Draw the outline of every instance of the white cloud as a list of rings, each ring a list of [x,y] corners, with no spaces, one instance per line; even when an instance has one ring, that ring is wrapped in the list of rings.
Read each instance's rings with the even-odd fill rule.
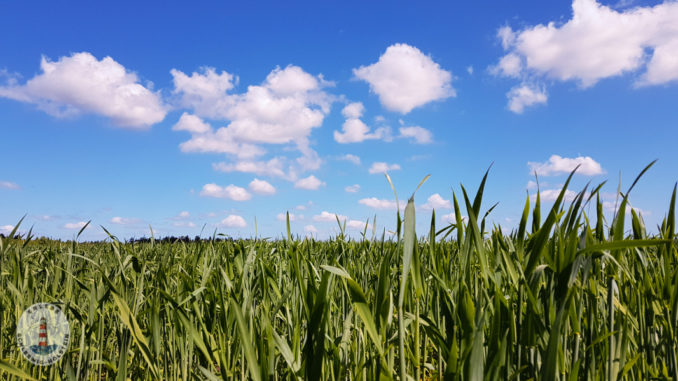
[[[264,195],[272,195],[276,193],[276,188],[266,181],[255,178],[249,185],[249,189],[253,192],[257,194]]]
[[[641,77],[637,83],[637,86],[656,85],[678,80],[678,37],[674,37],[674,40],[664,45],[655,47],[652,58],[648,64],[646,73]]]
[[[304,227],[304,231],[307,233],[318,233],[318,229],[313,225],[307,225]]]
[[[456,224],[456,217],[455,213],[451,213],[443,215],[441,217],[444,222],[450,224]],[[467,216],[462,216],[462,221],[464,221],[464,222],[468,219]]]
[[[519,78],[523,67],[522,61],[520,56],[514,53],[510,53],[501,58],[498,64],[495,66],[490,67],[490,73],[494,75],[501,76]]]
[[[583,88],[592,86],[599,80],[628,73],[641,73],[636,85],[655,85],[678,80],[678,2],[668,1],[654,6],[638,7],[618,11],[592,0],[574,0],[572,4],[572,18],[564,23],[550,22],[546,25],[541,24],[513,32],[508,26],[500,29],[498,35],[507,54],[500,61],[499,67],[512,67],[501,62],[515,60],[507,57],[519,57],[524,66],[521,71],[525,74],[536,74],[563,81],[576,80]],[[501,69],[506,75],[516,71]]]
[[[5,189],[16,190],[20,189],[20,186],[17,184],[12,182],[6,181],[0,181],[0,189]]]
[[[251,194],[244,188],[236,186],[232,184],[225,187],[222,187],[213,183],[205,184],[202,189],[200,195],[205,197],[224,198],[230,199],[236,201],[245,201],[251,199]]]
[[[342,115],[347,119],[356,119],[360,118],[363,114],[365,109],[363,104],[360,102],[353,102],[344,107],[342,111]]]
[[[438,209],[436,210],[445,209],[451,209],[452,207],[450,200],[447,200],[437,193],[435,193],[428,198],[426,203],[422,205],[422,209],[427,210]]]
[[[519,86],[513,87],[506,95],[508,99],[508,107],[510,111],[519,114],[523,113],[524,109],[527,107],[534,106],[540,104],[546,104],[548,96],[544,87],[540,88],[534,85],[524,83]]]
[[[604,201],[603,204],[603,208],[608,211],[611,212],[615,213],[618,211],[621,201],[619,203],[610,201]],[[631,210],[633,209],[637,214],[642,214],[643,216],[647,216],[651,215],[651,212],[635,207],[630,206],[632,205],[627,204],[626,207],[625,214],[631,214]]]
[[[41,59],[41,73],[35,76],[22,85],[12,84],[0,88],[0,96],[23,102],[32,103],[42,110],[52,115],[61,117],[86,113],[94,113],[110,118],[116,125],[133,128],[146,128],[163,120],[167,112],[158,93],[153,92],[139,83],[139,79],[135,73],[127,71],[125,67],[109,57],[99,60],[88,52],[80,52],[67,57],[65,56],[54,62],[45,57]]]
[[[339,159],[340,160],[348,161],[356,165],[360,165],[361,164],[361,160],[360,157],[357,156],[352,154],[347,154],[340,156]]]
[[[67,223],[63,225],[63,228],[73,230],[79,229],[83,228],[86,224],[86,222],[85,221],[81,221],[79,222]]]
[[[452,76],[450,72],[441,69],[439,64],[416,48],[405,44],[394,44],[388,48],[375,64],[352,70],[356,77],[369,83],[371,91],[377,94],[383,106],[387,109],[405,114],[415,108],[430,102],[456,96],[455,91],[451,85]]]
[[[428,130],[419,126],[412,126],[410,127],[403,127],[399,128],[400,136],[398,137],[407,138],[411,138],[418,144],[426,144],[432,142],[432,133]]]
[[[203,133],[192,133],[192,137],[187,141],[180,143],[179,147],[182,152],[191,153],[195,152],[200,153],[217,153],[230,154],[235,156],[239,159],[251,159],[265,154],[266,150],[256,145],[237,141],[225,130],[221,128],[214,132],[211,127],[203,122],[198,117],[192,116],[201,121],[201,126],[207,126],[208,130]],[[185,130],[189,128],[199,129],[202,127],[194,126],[181,128]]]
[[[526,189],[530,190],[531,189],[536,189],[538,185],[535,181],[531,180],[529,180],[526,186]]]
[[[297,205],[295,208],[295,209],[300,210],[302,211],[307,209],[307,207],[305,205],[301,204],[302,205]]]
[[[14,226],[12,225],[4,225],[0,226],[0,233],[6,236],[9,235],[14,228]]]
[[[347,227],[358,230],[364,230],[367,225],[367,223],[363,221],[357,220],[350,220],[346,222]]]
[[[456,217],[455,213],[450,213],[441,216],[442,220],[447,223],[455,223],[456,219]]]
[[[347,220],[347,217],[343,215],[338,214],[330,213],[326,211],[322,211],[321,214],[313,216],[313,220],[317,222],[336,222],[337,218],[341,221]]]
[[[499,28],[497,32],[497,36],[500,40],[502,44],[502,48],[507,51],[511,46],[511,45],[515,44],[516,37],[516,33],[508,26],[504,26]]]
[[[318,179],[313,175],[300,179],[295,182],[294,187],[300,189],[313,190],[317,190],[322,186],[326,186],[326,183]]]
[[[187,211],[181,211],[176,217],[176,218],[181,219],[189,218],[190,217],[190,213]]]
[[[222,109],[231,106],[230,99],[226,96],[228,91],[234,88],[237,78],[230,74],[224,71],[218,74],[214,68],[208,67],[202,67],[202,73],[194,72],[189,76],[179,70],[173,69],[170,72],[173,77],[174,87],[174,93],[180,95],[180,101],[182,105],[193,109],[201,115],[212,116],[216,116],[216,110]]]
[[[315,169],[320,163],[315,152],[309,146],[309,138],[313,129],[321,126],[324,118],[329,112],[333,97],[321,90],[329,84],[319,76],[315,77],[305,72],[299,67],[290,65],[283,69],[275,68],[261,85],[248,86],[246,93],[230,93],[237,81],[233,75],[223,71],[219,74],[212,68],[203,68],[201,73],[194,72],[189,76],[178,70],[172,70],[175,88],[174,92],[181,106],[191,109],[196,115],[217,120],[228,121],[227,125],[214,130],[192,133],[191,139],[181,144],[181,149],[186,152],[225,153],[235,156],[239,159],[251,159],[265,154],[265,149],[260,145],[271,144],[294,144],[302,155],[299,162],[302,170]]]
[[[196,227],[196,224],[194,222],[190,221],[177,221],[173,222],[173,224],[174,227],[186,228],[192,228]]]
[[[358,201],[359,203],[368,207],[375,209],[396,209],[396,204],[395,200],[380,199],[373,197],[369,198],[364,198]],[[404,208],[406,204],[404,201],[400,201],[400,208]]]
[[[562,189],[548,189],[539,191],[540,199],[542,202],[546,202],[555,201],[558,197]],[[568,202],[574,200],[577,194],[576,192],[569,189],[565,191],[564,200]],[[530,199],[534,202],[536,199],[536,193],[530,195]]]
[[[132,225],[137,224],[141,221],[140,220],[135,218],[127,218],[116,216],[111,219],[110,222],[115,224],[122,225]]]
[[[364,110],[364,106],[359,101],[348,105],[343,109],[342,114],[347,118],[342,127],[342,132],[334,130],[334,140],[339,143],[355,143],[367,140],[378,140],[380,139],[387,140],[391,139],[389,127],[382,127],[378,128],[373,132],[371,132],[369,127],[360,119]]]
[[[360,189],[361,188],[359,184],[355,184],[353,185],[347,186],[344,188],[347,193],[357,193]]]
[[[370,132],[370,128],[360,119],[347,119],[342,126],[342,132],[334,130],[334,140],[339,143],[345,144],[346,143],[355,143],[362,142],[366,140],[378,140],[382,139],[386,140],[390,140],[390,129],[387,127],[383,127],[377,128],[374,132]]]
[[[312,150],[309,146],[299,148],[302,153],[302,155],[295,160],[298,165],[299,169],[298,170],[305,171],[311,171],[319,169],[324,161],[319,156],[316,151]],[[290,168],[290,173],[296,176],[297,169],[295,168]]]
[[[469,65],[470,66],[467,66],[466,70],[469,75],[472,75],[474,73],[474,69],[473,66]]]
[[[528,166],[530,167],[530,172],[542,176],[547,176],[568,173],[574,170],[577,165],[581,165],[580,166],[576,173],[589,176],[597,175],[605,173],[600,164],[590,157],[588,156],[581,156],[574,158],[565,158],[558,155],[552,155],[547,162],[542,163],[538,162],[528,162]]]
[[[249,161],[245,160],[232,163],[227,163],[223,162],[215,163],[212,166],[214,170],[222,172],[235,172],[250,173],[262,176],[266,176],[277,177],[285,179],[290,179],[290,175],[285,172],[285,164],[283,158],[276,157],[266,161]]]
[[[219,225],[219,226],[229,228],[243,228],[247,226],[247,224],[244,219],[244,218],[238,215],[230,215],[223,219]]]
[[[369,173],[372,174],[379,174],[384,173],[388,171],[400,170],[401,169],[400,165],[396,164],[388,164],[384,162],[374,162],[370,168],[369,169]]]
[[[286,213],[278,213],[276,217],[277,220],[280,221],[286,222]],[[289,217],[290,221],[294,221],[298,218],[297,217],[295,214],[291,213],[289,213]]]
[[[203,121],[200,117],[184,112],[177,123],[171,128],[175,131],[187,131],[193,134],[203,134],[211,131],[211,126]]]

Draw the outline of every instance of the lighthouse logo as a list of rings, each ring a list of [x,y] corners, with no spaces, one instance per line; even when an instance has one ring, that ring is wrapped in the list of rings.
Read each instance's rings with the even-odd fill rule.
[[[42,366],[51,365],[60,359],[67,350],[70,338],[70,333],[69,324],[63,312],[55,305],[47,303],[39,303],[31,306],[22,314],[17,327],[17,340],[18,346],[22,353],[31,363]]]

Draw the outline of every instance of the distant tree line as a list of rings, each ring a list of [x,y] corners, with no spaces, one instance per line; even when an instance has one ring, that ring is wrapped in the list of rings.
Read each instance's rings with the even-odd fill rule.
[[[234,241],[233,237],[216,236],[218,237],[204,237],[196,236],[192,238],[186,235],[184,236],[168,236],[160,238],[151,238],[145,237],[137,238],[133,237],[125,241],[128,243],[149,243],[154,240],[157,243],[171,243],[182,242],[186,243],[193,242],[222,241]],[[46,237],[35,238],[31,236],[31,240],[61,241],[59,239],[54,239]],[[14,235],[13,239],[22,240],[26,238],[18,233]],[[13,237],[9,237],[2,233],[0,233],[0,239],[10,239]],[[89,241],[93,243],[97,241]]]
[[[171,243],[182,242],[186,243],[191,242],[222,241],[234,241],[234,239],[230,237],[209,237],[205,238],[196,235],[196,236],[192,238],[186,235],[184,236],[168,236],[160,238],[150,238],[146,237],[136,238],[133,237],[126,241],[129,243],[148,243],[154,241],[157,243]]]

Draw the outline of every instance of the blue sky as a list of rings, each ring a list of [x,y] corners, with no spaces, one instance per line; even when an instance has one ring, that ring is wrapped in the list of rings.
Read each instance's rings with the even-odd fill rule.
[[[148,236],[150,224],[157,235],[211,235],[213,231],[244,238],[257,235],[278,238],[286,232],[281,213],[293,213],[292,232],[325,238],[338,232],[334,215],[339,214],[355,237],[376,214],[378,232],[394,228],[395,200],[383,173],[387,169],[403,201],[427,173],[432,176],[416,194],[418,231],[425,233],[434,207],[439,227],[451,218],[452,190],[461,198],[460,183],[473,193],[486,169],[492,164],[484,199],[486,208],[500,202],[489,218],[509,231],[518,222],[527,193],[535,194],[534,174],[536,170],[546,203],[558,192],[573,166],[582,165],[572,184],[573,191],[608,180],[602,192],[608,219],[613,211],[619,176],[625,191],[640,170],[655,158],[659,160],[632,192],[630,202],[641,212],[650,231],[665,217],[673,184],[678,180],[675,147],[678,136],[678,3],[577,0],[573,2],[501,2],[441,3],[317,2],[223,4],[211,1],[189,6],[184,3],[103,3],[2,2],[0,36],[0,65],[0,233],[9,231],[24,214],[38,235],[71,239],[85,221],[92,221],[83,238],[104,239],[101,224],[121,238]]]

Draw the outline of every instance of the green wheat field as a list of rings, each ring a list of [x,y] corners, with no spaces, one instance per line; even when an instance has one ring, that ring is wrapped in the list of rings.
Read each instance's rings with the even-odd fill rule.
[[[436,226],[434,214],[428,235],[416,237],[414,195],[409,200],[403,214],[393,215],[398,230],[392,236],[367,230],[356,240],[341,233],[326,241],[291,236],[288,223],[287,239],[230,240],[219,237],[195,242],[121,242],[113,236],[101,243],[32,239],[31,233],[0,240],[0,374],[4,380],[432,380],[678,380],[676,348],[678,323],[678,243],[675,230],[675,186],[662,223],[651,235],[636,211],[626,212],[630,189],[619,193],[619,212],[607,222],[598,193],[602,185],[581,190],[572,202],[564,202],[571,175],[551,208],[542,210],[539,198],[526,200],[518,228],[509,232],[485,223],[492,208],[482,205],[486,174],[475,195],[463,190],[454,197],[455,224]],[[24,309],[37,302],[53,302],[63,310],[70,321],[71,341],[66,355],[52,367],[36,367],[22,357],[16,341],[16,325]]]

